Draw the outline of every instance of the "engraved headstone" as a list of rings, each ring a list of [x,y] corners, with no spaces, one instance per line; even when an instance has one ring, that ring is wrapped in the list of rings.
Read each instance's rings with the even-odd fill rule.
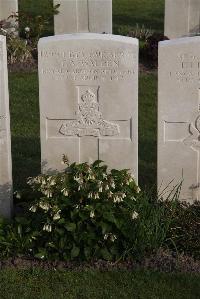
[[[162,186],[165,187],[172,181],[171,187],[179,183],[183,180],[181,195],[181,199],[192,202],[200,199],[200,37],[189,37],[187,38],[176,39],[169,41],[161,42],[159,46],[159,64],[158,105],[158,187]]]
[[[0,0],[0,20],[5,20],[12,14],[17,12],[18,10],[18,0]]]
[[[54,4],[60,4],[59,10],[59,14],[55,15],[54,22],[55,34],[76,33],[84,32],[99,33],[112,33],[112,0],[54,0]]]
[[[200,32],[200,0],[165,0],[165,36],[166,36],[171,39],[174,38],[190,36],[199,34]]]
[[[70,162],[91,162],[99,159],[104,161],[112,168],[130,168],[137,178],[138,156],[137,152],[138,102],[138,40],[119,36],[86,33],[84,34],[74,34],[43,38],[39,42],[39,76],[40,98],[42,172],[61,170],[65,167],[61,164],[62,155],[66,154]]]
[[[4,36],[0,36],[0,216],[9,217],[11,216],[12,206],[12,177],[11,154],[10,129],[9,105],[8,86],[7,61],[6,44],[6,39]]]

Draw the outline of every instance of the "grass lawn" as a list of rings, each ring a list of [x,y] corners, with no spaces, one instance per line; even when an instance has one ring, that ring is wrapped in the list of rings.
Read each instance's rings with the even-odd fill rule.
[[[37,269],[31,270],[15,270],[1,270],[0,275],[0,298],[27,299],[37,298],[48,299],[52,298],[81,299],[152,299],[198,299],[200,291],[200,277],[194,275],[170,274],[147,272],[110,271],[106,272],[90,271],[81,272],[59,271],[46,271]]]

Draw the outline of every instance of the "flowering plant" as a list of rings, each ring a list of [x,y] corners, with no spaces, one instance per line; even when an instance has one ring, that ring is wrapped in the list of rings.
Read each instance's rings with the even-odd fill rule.
[[[138,213],[135,209],[137,193],[140,191],[134,180],[134,177],[126,170],[114,170],[108,171],[106,166],[101,164],[101,161],[97,161],[90,165],[86,163],[70,165],[65,172],[53,175],[40,175],[33,178],[29,178],[28,183],[34,191],[38,192],[37,200],[30,204],[28,214],[29,226],[34,227],[35,233],[31,238],[30,249],[36,257],[43,258],[57,258],[67,260],[78,258],[81,259],[102,258],[108,260],[114,260],[120,257],[123,253],[129,249],[127,239],[131,232],[131,228],[139,217]]]

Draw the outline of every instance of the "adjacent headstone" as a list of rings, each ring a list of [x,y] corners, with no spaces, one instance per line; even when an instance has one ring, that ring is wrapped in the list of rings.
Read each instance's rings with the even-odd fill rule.
[[[9,217],[11,216],[12,208],[12,176],[11,155],[11,151],[10,130],[9,104],[8,85],[7,62],[6,43],[6,39],[4,36],[0,36],[0,216]]]
[[[200,0],[165,0],[165,36],[166,36],[171,39],[173,38],[184,37],[194,35],[196,35],[200,33]]]
[[[59,10],[59,14],[54,16],[54,22],[55,34],[76,33],[82,32],[101,33],[112,33],[112,0],[54,0],[54,4],[60,4]]]
[[[65,168],[61,163],[62,155],[66,154],[70,162],[92,162],[98,159],[105,161],[112,168],[129,168],[137,178],[138,150],[138,40],[131,38],[119,36],[85,33],[87,34],[74,34],[43,38],[39,42],[39,75],[41,140],[42,172],[59,171]]]
[[[12,14],[18,12],[18,0],[0,0],[0,20],[5,20]]]
[[[158,189],[162,184],[162,188],[166,187],[171,180],[170,188],[183,180],[183,184],[181,194],[181,199],[186,200],[191,202],[200,199],[200,37],[189,37],[168,41],[160,42],[159,49],[159,64],[158,103]]]

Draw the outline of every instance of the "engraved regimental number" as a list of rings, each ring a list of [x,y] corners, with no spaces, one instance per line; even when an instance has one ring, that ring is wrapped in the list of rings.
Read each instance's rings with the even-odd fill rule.
[[[100,111],[99,110],[99,104],[97,101],[96,95],[89,89],[84,92],[81,97],[81,101],[78,105],[77,118],[76,120],[71,120],[65,121],[62,125],[59,131],[62,134],[66,136],[80,136],[78,137],[87,136],[92,136],[96,137],[103,136],[114,136],[119,135],[120,131],[118,125],[108,121],[104,120]]]

